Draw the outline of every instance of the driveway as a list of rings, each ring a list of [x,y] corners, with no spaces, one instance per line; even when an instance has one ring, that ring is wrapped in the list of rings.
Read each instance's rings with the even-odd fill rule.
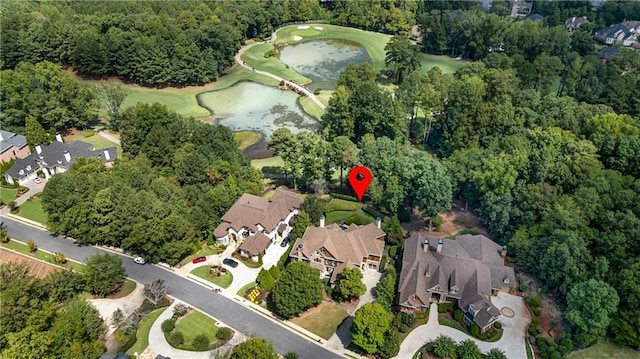
[[[144,285],[137,283],[135,290],[126,297],[115,299],[93,299],[89,300],[94,307],[99,311],[101,317],[107,325],[108,330],[107,333],[107,337],[117,328],[111,325],[111,316],[119,307],[123,313],[123,318],[127,318],[130,314],[144,302],[144,297],[142,293]]]
[[[430,310],[428,323],[413,330],[405,339],[401,344],[400,351],[397,358],[411,358],[418,349],[426,343],[434,340],[440,335],[445,335],[451,337],[454,341],[459,342],[467,339],[471,339],[476,342],[481,351],[485,353],[496,347],[501,349],[506,352],[506,357],[512,359],[527,359],[525,344],[525,340],[527,327],[530,321],[530,317],[525,307],[523,299],[520,297],[500,292],[497,297],[492,297],[493,304],[499,309],[507,307],[513,310],[514,315],[511,319],[503,315],[498,319],[503,325],[503,336],[498,342],[486,342],[478,340],[456,329],[438,324],[438,317],[437,304],[432,303]]]

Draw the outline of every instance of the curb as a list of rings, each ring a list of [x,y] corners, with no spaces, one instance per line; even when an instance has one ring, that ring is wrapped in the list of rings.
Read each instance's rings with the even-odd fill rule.
[[[10,213],[5,213],[7,214],[3,215],[10,219],[35,228],[42,230],[48,231],[48,228],[44,224],[24,218]]]

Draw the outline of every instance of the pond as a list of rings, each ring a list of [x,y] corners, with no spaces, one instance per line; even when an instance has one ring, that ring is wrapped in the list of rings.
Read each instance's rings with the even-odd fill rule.
[[[337,80],[340,74],[348,65],[353,63],[357,64],[365,62],[373,63],[366,49],[362,46],[358,44],[341,40],[314,40],[284,47],[280,55],[280,61],[296,71],[300,74],[312,80],[312,82],[308,87],[312,90],[320,89],[327,90],[332,90],[336,88]]]
[[[304,112],[297,102],[298,95],[291,91],[284,91],[274,87],[252,82],[241,82],[226,89],[202,93],[197,96],[202,105],[212,111],[219,124],[229,127],[232,131],[254,131],[264,135],[264,140],[258,147],[264,148],[264,143],[277,128],[288,127],[294,134],[304,130],[316,131],[320,125],[315,119]]]

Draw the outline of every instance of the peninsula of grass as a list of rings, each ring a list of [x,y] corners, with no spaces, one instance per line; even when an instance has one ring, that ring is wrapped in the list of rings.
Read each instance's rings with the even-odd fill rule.
[[[200,335],[204,335],[209,339],[209,343],[215,340],[217,331],[216,321],[199,311],[194,310],[176,322],[174,331],[182,333],[185,344],[191,344],[196,336]],[[186,349],[185,347],[180,349]]]
[[[234,133],[234,139],[238,142],[239,146],[238,146],[241,151],[243,151],[247,148],[257,143],[262,139],[262,135],[259,133],[251,131],[240,131]]]
[[[298,317],[292,319],[291,322],[296,324],[327,340],[334,334],[342,322],[349,316],[346,310],[341,306],[334,303],[323,302],[315,307],[311,308]]]
[[[256,282],[250,282],[240,288],[236,293],[237,295],[242,297],[248,289],[253,288],[256,284]]]
[[[135,343],[127,352],[128,355],[132,356],[136,353],[141,353],[148,347],[149,343],[149,333],[152,325],[157,319],[166,309],[166,307],[162,308],[159,308],[153,311],[140,320],[136,336],[137,338]]]
[[[220,287],[225,288],[229,287],[233,280],[233,276],[231,272],[227,270],[226,274],[216,277],[209,275],[209,271],[210,265],[205,265],[197,268],[191,271],[190,273],[212,283]]]
[[[312,100],[308,97],[304,96],[305,97],[298,97],[298,103],[302,108],[304,112],[305,112],[319,121],[320,122],[322,115],[326,112],[321,108]]]

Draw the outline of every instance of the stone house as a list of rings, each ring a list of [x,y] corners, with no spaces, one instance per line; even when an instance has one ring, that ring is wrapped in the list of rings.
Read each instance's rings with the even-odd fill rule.
[[[353,224],[349,226],[333,224],[325,226],[323,215],[320,221],[320,227],[308,227],[303,236],[294,243],[290,255],[291,261],[303,261],[309,263],[311,267],[317,269],[322,277],[328,277],[332,285],[339,281],[341,272],[347,267],[356,267],[363,271],[370,270],[378,271],[384,250],[384,238],[387,234],[380,229],[380,219],[378,218],[375,224],[360,226]]]
[[[501,246],[482,235],[460,235],[454,240],[425,237],[416,232],[405,241],[404,254],[398,289],[400,310],[411,312],[425,312],[431,302],[456,302],[464,313],[464,319],[467,324],[476,323],[484,332],[500,317],[500,310],[491,303],[491,296],[501,291],[508,291],[515,287],[515,276],[513,268],[505,266],[506,247]]]

